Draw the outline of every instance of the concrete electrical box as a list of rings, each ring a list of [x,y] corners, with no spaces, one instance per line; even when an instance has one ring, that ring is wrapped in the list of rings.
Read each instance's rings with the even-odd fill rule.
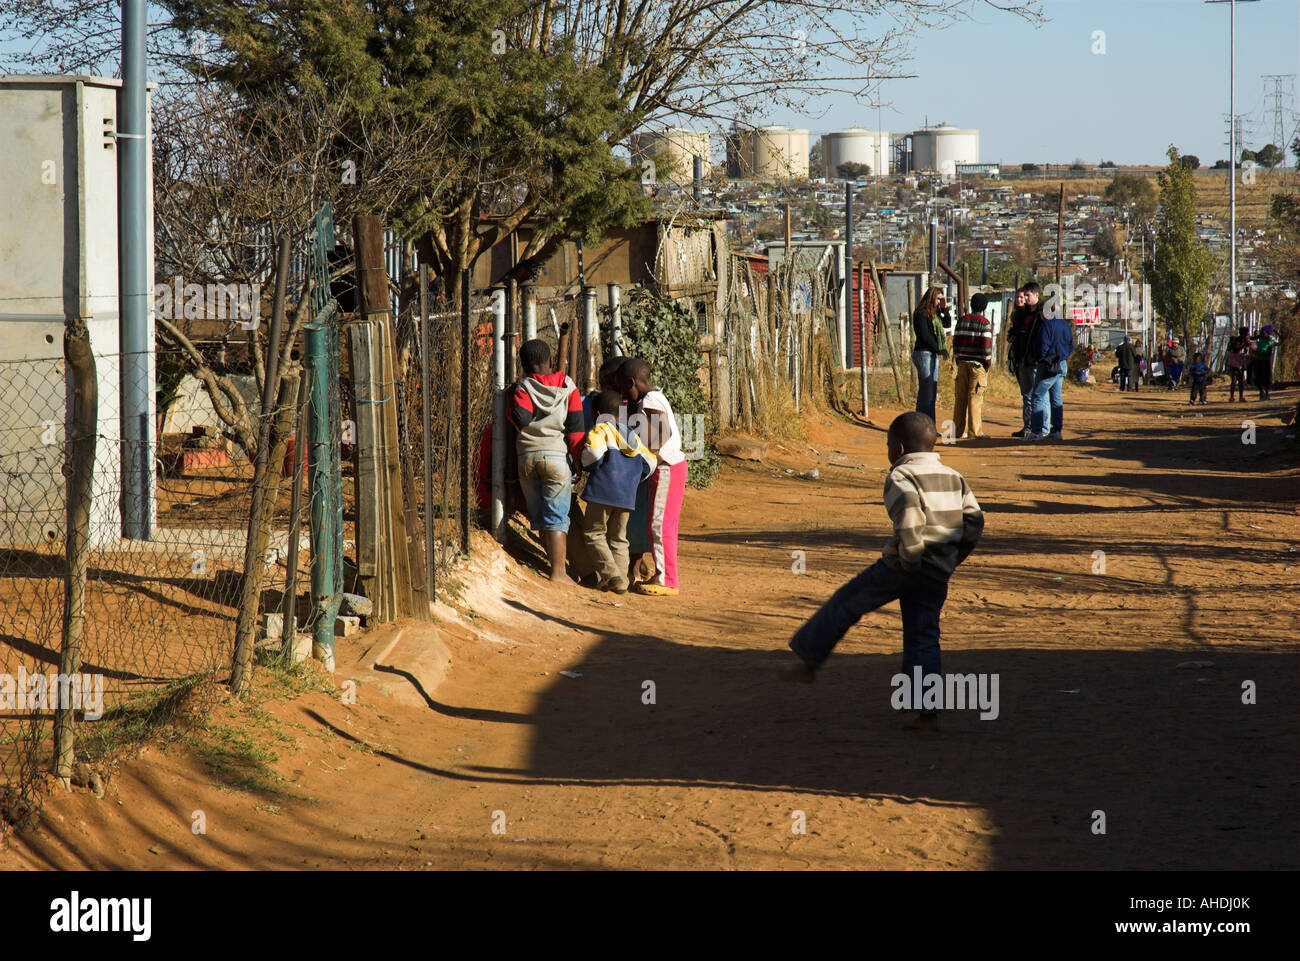
[[[0,154],[0,546],[25,546],[63,540],[65,523],[65,479],[62,472],[69,390],[62,353],[64,324],[75,316],[85,319],[97,368],[99,425],[90,528],[91,544],[114,542],[121,536],[121,498],[118,216],[118,80],[76,76],[0,76],[0,110],[7,142]],[[153,277],[153,210],[149,201],[148,276]],[[150,353],[148,396],[154,398],[154,367]],[[151,170],[151,139],[146,132],[146,149]],[[148,343],[155,342],[150,311]]]

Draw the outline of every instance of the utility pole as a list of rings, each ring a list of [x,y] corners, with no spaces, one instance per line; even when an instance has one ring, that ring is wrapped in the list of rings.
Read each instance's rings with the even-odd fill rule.
[[[122,521],[124,537],[135,540],[151,540],[154,516],[154,487],[153,346],[150,328],[150,305],[148,269],[150,227],[147,218],[147,14],[145,0],[124,0],[122,7],[122,86],[118,95],[118,120],[119,258],[120,417],[122,437]]]
[[[851,368],[853,359],[852,344],[853,339],[854,267],[853,249],[854,245],[853,232],[853,182],[845,181],[845,251],[844,258],[846,311],[845,332],[842,344],[844,351],[844,369]]]
[[[1056,283],[1061,284],[1062,256],[1063,220],[1064,206],[1064,183],[1060,183],[1060,190],[1058,204],[1058,230],[1056,256]]]
[[[1285,142],[1286,116],[1289,111],[1285,104],[1294,102],[1294,95],[1291,90],[1291,85],[1294,79],[1294,75],[1263,75],[1262,80],[1273,82],[1273,90],[1268,96],[1272,102],[1274,123],[1271,142],[1283,150],[1284,154],[1288,146]]]
[[[1230,122],[1230,151],[1229,164],[1230,186],[1230,329],[1236,329],[1237,325],[1236,243],[1235,189],[1237,164],[1237,142],[1235,122]],[[1228,2],[1230,9],[1230,74],[1229,79],[1230,109],[1229,113],[1231,120],[1235,121],[1235,7],[1237,2],[1258,2],[1258,0],[1204,0],[1208,3],[1217,3]]]
[[[1282,156],[1278,165],[1285,166],[1289,145],[1286,139],[1286,125],[1288,118],[1296,116],[1295,111],[1285,106],[1296,101],[1292,86],[1294,75],[1266,75],[1261,78],[1273,83],[1274,89],[1269,95],[1273,108],[1273,133],[1271,142],[1281,150]],[[1272,198],[1273,184],[1272,167],[1269,171],[1270,205]]]

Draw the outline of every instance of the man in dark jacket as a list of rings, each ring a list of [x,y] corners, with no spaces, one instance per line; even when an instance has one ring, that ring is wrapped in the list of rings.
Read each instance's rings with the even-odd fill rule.
[[[1033,391],[1033,417],[1030,430],[1025,436],[1025,440],[1062,439],[1063,404],[1061,391],[1069,357],[1074,348],[1073,329],[1057,307],[1050,311],[1041,314],[1041,320],[1029,342],[1028,355],[1035,365],[1035,381]]]
[[[1042,322],[1042,306],[1040,302],[1040,288],[1036,281],[1030,281],[1021,287],[1019,293],[1024,305],[1019,309],[1019,320],[1009,332],[1009,358],[1020,389],[1022,400],[1022,429],[1013,433],[1012,437],[1024,437],[1030,432],[1033,408],[1033,395],[1036,367],[1029,355],[1030,344]]]
[[[1140,378],[1140,362],[1138,353],[1126,335],[1124,341],[1116,348],[1116,361],[1119,367],[1119,388],[1121,392],[1129,390],[1136,392]]]

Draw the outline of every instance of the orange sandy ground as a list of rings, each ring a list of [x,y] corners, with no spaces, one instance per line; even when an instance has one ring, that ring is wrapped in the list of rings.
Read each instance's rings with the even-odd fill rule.
[[[673,600],[548,588],[526,550],[513,559],[487,551],[465,578],[471,616],[443,618],[438,635],[452,653],[451,673],[427,704],[402,680],[355,666],[365,652],[408,623],[340,642],[337,682],[359,680],[357,706],[321,692],[267,704],[294,746],[264,736],[282,780],[274,791],[234,790],[184,745],[154,746],[114,771],[105,799],[55,790],[37,827],[10,837],[5,867],[168,868],[1291,868],[1300,867],[1297,679],[1300,469],[1278,416],[1297,401],[1293,388],[1264,403],[1187,408],[1184,393],[1120,395],[1107,388],[1067,392],[1067,441],[1033,446],[1008,439],[1019,412],[1002,404],[987,411],[992,440],[942,448],[944,461],[966,474],[987,515],[985,540],[953,579],[943,621],[944,670],[999,674],[1001,717],[983,722],[972,711],[947,715],[940,734],[906,733],[889,703],[889,678],[900,666],[897,604],[867,618],[847,636],[814,686],[785,685],[774,676],[793,659],[784,646],[792,631],[836,586],[876,557],[889,525],[879,499],[886,463],[882,432],[814,417],[805,443],[776,447],[763,465],[732,461],[709,491],[688,490],[682,521],[683,594]],[[1258,424],[1257,445],[1240,443],[1245,418]],[[792,573],[792,551],[806,551],[806,575]],[[1243,682],[1257,685],[1257,704],[1242,704]],[[191,833],[194,811],[206,815],[206,835]],[[1094,811],[1105,811],[1106,834],[1093,833]],[[656,704],[643,704],[644,681],[654,681]],[[1093,573],[1095,551],[1105,551],[1105,573]],[[887,425],[892,411],[872,410],[873,422]],[[797,476],[818,465],[820,481]]]

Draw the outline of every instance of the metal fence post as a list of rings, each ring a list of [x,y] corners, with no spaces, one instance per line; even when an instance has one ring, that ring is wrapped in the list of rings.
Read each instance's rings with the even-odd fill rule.
[[[330,445],[328,407],[329,402],[326,339],[323,320],[317,320],[306,328],[306,363],[310,373],[311,393],[308,413],[311,552],[311,578],[313,637],[313,657],[323,662],[327,670],[333,670],[333,622],[331,602],[335,560],[332,549],[331,513],[329,506]]]
[[[473,452],[471,445],[471,428],[470,424],[471,388],[470,384],[472,347],[471,306],[471,279],[469,269],[462,270],[460,303],[461,319],[461,369],[460,438],[461,458],[459,510],[461,550],[465,555],[470,553],[471,525],[471,476]]]
[[[865,281],[866,265],[858,265],[859,281],[858,286],[861,305],[859,311],[860,324],[859,349],[861,388],[863,408],[863,417],[869,417],[869,407],[868,366],[869,362],[868,339],[868,317],[866,306],[872,299],[868,294]]]
[[[584,391],[592,388],[597,382],[597,374],[600,363],[600,352],[597,313],[597,292],[595,287],[585,287],[583,291],[582,311],[583,309],[582,323],[583,336],[581,350],[581,369],[582,379],[579,385]]]
[[[530,285],[523,287],[524,319],[524,341],[537,338],[537,311],[536,292],[534,287]]]
[[[623,356],[622,334],[621,297],[621,286],[617,283],[610,282],[608,286],[608,292],[611,315],[611,332],[610,357],[616,357]]]
[[[506,315],[506,291],[500,287],[492,290],[493,304],[493,396],[492,453],[491,480],[492,491],[491,512],[491,529],[498,542],[503,542],[505,534],[505,518],[504,511],[506,442],[505,399],[506,341],[505,337]]]
[[[312,263],[313,280],[312,305],[316,312],[312,323],[306,325],[306,366],[310,369],[311,385],[308,431],[310,435],[309,474],[312,557],[311,572],[313,633],[313,656],[331,673],[334,669],[334,623],[338,608],[342,575],[341,472],[339,444],[338,337],[337,308],[329,295],[327,253],[335,247],[332,207],[327,202],[316,216]]]
[[[427,595],[430,601],[436,600],[436,579],[437,543],[434,510],[433,479],[432,404],[432,367],[433,341],[430,296],[429,269],[427,264],[421,263],[419,267],[419,297],[420,309],[422,417],[425,550]]]
[[[520,342],[518,338],[520,330],[519,317],[520,313],[519,294],[519,285],[513,277],[507,281],[505,292],[505,317],[503,351],[505,372],[504,383],[512,383],[516,378],[516,359]]]

